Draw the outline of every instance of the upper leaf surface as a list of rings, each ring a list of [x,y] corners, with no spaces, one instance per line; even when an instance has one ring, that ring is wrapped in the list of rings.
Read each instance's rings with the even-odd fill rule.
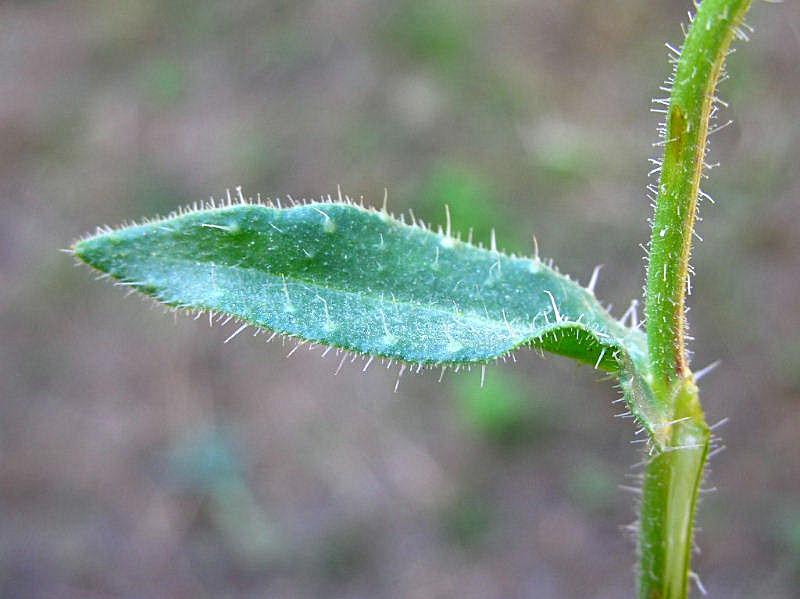
[[[640,354],[643,336],[617,323],[588,290],[538,260],[513,257],[480,248],[417,226],[404,225],[386,214],[347,204],[311,204],[285,209],[256,205],[243,205],[201,211],[106,233],[76,243],[75,252],[85,262],[172,306],[213,310],[232,314],[253,324],[320,343],[411,362],[438,363],[474,362],[492,359],[526,343],[595,364],[603,352],[602,367],[614,369],[613,351],[623,344]]]
[[[637,353],[642,351],[642,336],[615,321],[589,291],[537,260],[509,256],[473,246],[446,235],[403,224],[383,213],[344,204],[310,204],[283,209],[251,204],[205,210],[102,234],[76,243],[75,253],[87,263],[172,306],[220,311],[272,330],[347,349],[413,362],[454,363],[490,360],[526,343],[595,364],[603,352],[602,367],[614,369],[613,351],[624,343]]]
[[[387,214],[344,203],[316,203],[284,209],[248,204],[197,211],[101,234],[75,243],[74,250],[79,259],[167,305],[190,309],[211,310],[235,316],[248,323],[315,342],[412,363],[451,364],[489,361],[526,344],[618,372],[626,391],[641,387],[643,399],[628,403],[649,429],[655,419],[642,374],[647,367],[644,334],[621,325],[599,304],[593,293],[536,259],[515,257],[477,247],[421,226],[404,224]]]

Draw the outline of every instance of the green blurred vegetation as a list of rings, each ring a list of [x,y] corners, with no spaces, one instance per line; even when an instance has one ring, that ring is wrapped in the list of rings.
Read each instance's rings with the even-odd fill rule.
[[[402,0],[393,3],[385,28],[384,34],[392,52],[408,60],[431,64],[444,71],[451,67],[461,68],[475,52],[475,38],[478,23],[470,5],[460,4],[444,0]]]
[[[517,375],[499,371],[491,371],[481,388],[473,376],[460,377],[454,381],[454,390],[456,395],[458,415],[463,423],[491,443],[500,446],[512,446],[527,442],[533,442],[546,429],[548,422],[548,414],[535,396],[526,388]]]

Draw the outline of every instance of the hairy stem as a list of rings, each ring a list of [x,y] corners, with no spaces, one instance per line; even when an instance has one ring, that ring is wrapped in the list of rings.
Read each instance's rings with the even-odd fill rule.
[[[643,488],[639,545],[640,557],[639,597],[643,599],[684,599],[688,597],[692,555],[694,522],[700,487],[709,450],[710,432],[703,415],[696,386],[687,378],[676,395],[675,414],[677,422],[673,424],[668,448],[652,458],[646,468]]]
[[[638,596],[642,599],[684,599],[688,598],[695,513],[711,437],[687,360],[685,306],[692,240],[710,120],[718,101],[715,91],[731,41],[752,0],[704,0],[698,9],[676,65],[665,125],[664,152],[654,217],[647,282],[647,336],[654,391],[672,415],[667,447],[650,460],[645,471],[639,533],[640,572]]]
[[[648,344],[656,383],[667,387],[675,380],[688,374],[685,339],[685,299],[693,232],[711,112],[718,100],[715,96],[716,87],[731,40],[750,4],[751,0],[704,0],[699,8],[685,42],[675,73],[666,121],[665,149],[658,190],[651,242],[647,286],[647,328]]]

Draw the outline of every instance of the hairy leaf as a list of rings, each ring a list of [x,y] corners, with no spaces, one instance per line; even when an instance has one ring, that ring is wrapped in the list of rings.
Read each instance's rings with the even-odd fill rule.
[[[79,259],[169,306],[198,310],[210,310],[235,316],[244,322],[321,344],[412,363],[447,365],[490,361],[524,345],[567,356],[619,374],[625,390],[640,389],[638,400],[629,399],[632,410],[652,432],[660,409],[649,395],[643,378],[647,359],[643,333],[620,324],[602,307],[591,292],[539,260],[511,256],[465,243],[446,233],[429,231],[424,225],[406,225],[384,213],[345,203],[315,203],[286,208],[247,204],[205,209],[100,234],[75,243],[74,250]]]

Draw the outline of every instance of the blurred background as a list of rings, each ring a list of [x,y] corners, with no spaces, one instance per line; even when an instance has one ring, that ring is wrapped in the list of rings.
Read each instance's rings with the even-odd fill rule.
[[[638,459],[631,423],[613,418],[615,393],[592,369],[522,351],[516,363],[490,367],[485,390],[479,374],[406,376],[393,394],[396,370],[347,368],[334,377],[337,359],[302,350],[287,359],[291,347],[244,334],[223,346],[231,330],[168,314],[93,278],[58,250],[95,226],[157,214],[241,185],[249,195],[311,197],[344,190],[379,205],[387,188],[390,207],[441,224],[448,203],[457,227],[486,240],[493,225],[503,248],[530,254],[534,232],[543,254],[586,283],[595,264],[605,263],[597,294],[619,314],[640,294],[649,208],[644,192],[658,117],[647,110],[668,70],[664,41],[679,42],[689,2],[482,1],[236,0],[225,3],[129,0],[72,2],[0,2],[0,597],[21,598],[616,598],[632,596],[634,549],[620,528],[634,519],[634,498],[621,490]],[[734,123],[712,139],[712,161],[722,163],[704,187],[718,202],[703,205],[691,317],[697,369],[719,358],[723,363],[701,384],[710,422],[731,419],[720,431],[729,449],[714,459],[700,515],[698,570],[712,598],[796,598],[800,576],[800,162],[800,6],[757,2],[749,20],[757,31],[730,59],[731,78],[720,89]]]

